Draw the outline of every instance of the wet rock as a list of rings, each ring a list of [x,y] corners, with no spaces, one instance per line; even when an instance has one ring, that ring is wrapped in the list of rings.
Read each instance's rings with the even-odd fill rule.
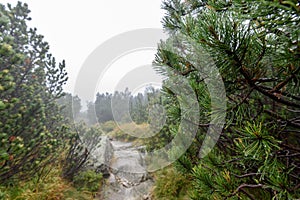
[[[91,157],[89,161],[87,162],[89,163],[87,168],[95,170],[97,172],[101,172],[103,176],[103,177],[108,178],[110,175],[110,168],[109,164],[111,159],[112,159],[113,153],[113,148],[111,143],[108,137],[106,136],[102,136],[101,140],[97,146],[97,147],[94,148],[91,153]]]
[[[101,199],[110,200],[138,200],[149,199],[149,192],[153,186],[153,182],[150,178],[146,169],[143,155],[137,147],[133,147],[131,143],[126,143],[115,141],[111,141],[114,152],[111,160],[110,167],[110,173],[111,175],[104,185]]]

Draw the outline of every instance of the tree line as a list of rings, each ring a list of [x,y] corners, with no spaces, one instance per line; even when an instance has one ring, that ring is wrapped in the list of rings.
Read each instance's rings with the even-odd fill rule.
[[[83,104],[79,96],[67,93],[57,101],[59,104],[64,107],[62,114],[67,118],[71,120],[75,120],[77,122],[83,121],[90,125],[101,124],[110,121],[118,121],[121,123],[126,123],[133,122],[137,124],[148,123],[149,121],[149,111],[151,108],[151,106],[155,104],[160,95],[160,89],[156,89],[151,86],[147,86],[144,91],[134,95],[127,88],[123,91],[116,91],[112,94],[107,92],[105,93],[97,93],[96,96],[95,101],[90,101],[86,102],[87,110],[82,110]],[[113,112],[114,109],[115,115]]]

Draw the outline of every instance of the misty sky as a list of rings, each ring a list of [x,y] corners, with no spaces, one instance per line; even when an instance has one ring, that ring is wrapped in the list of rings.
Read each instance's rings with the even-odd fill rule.
[[[68,0],[22,0],[28,4],[31,11],[32,22],[28,25],[36,27],[39,33],[45,36],[45,40],[50,43],[50,52],[59,60],[65,59],[66,61],[69,80],[65,88],[66,91],[73,92],[73,88],[79,71],[86,58],[97,47],[112,37],[127,31],[142,28],[162,28],[161,21],[163,16],[163,12],[160,0],[129,0],[125,1],[121,0],[78,0],[74,1]],[[113,87],[114,81],[118,80],[122,75],[126,74],[126,70],[132,69],[132,65],[136,66],[141,65],[150,64],[154,58],[155,48],[151,51],[137,52],[137,55],[129,55],[128,57],[121,58],[114,63],[97,88],[102,92],[106,91],[113,92]],[[13,0],[1,0],[2,4],[10,3],[15,5],[17,1]]]

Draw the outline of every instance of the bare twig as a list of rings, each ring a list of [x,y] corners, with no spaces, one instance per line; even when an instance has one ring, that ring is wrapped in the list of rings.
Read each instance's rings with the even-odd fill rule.
[[[261,188],[265,185],[259,184],[256,185],[252,184],[244,184],[246,183],[242,184],[228,197],[231,197],[235,195],[241,190],[244,188]]]
[[[292,157],[299,156],[300,154],[300,153],[296,153],[292,154],[282,155],[278,156],[278,158],[283,157]]]
[[[232,174],[236,177],[239,178],[245,178],[246,177],[259,175],[262,173],[247,173],[249,174],[240,175]]]

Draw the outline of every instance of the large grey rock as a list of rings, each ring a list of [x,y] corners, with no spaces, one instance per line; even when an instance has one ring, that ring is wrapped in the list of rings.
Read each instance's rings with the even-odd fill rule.
[[[117,176],[122,179],[126,179],[129,182],[133,184],[139,183],[146,179],[148,175],[148,174],[144,165],[143,167],[143,159],[141,155],[137,150],[133,149],[130,149],[126,150],[115,150],[114,153],[114,158],[112,162],[111,163],[111,169],[113,173]]]
[[[110,164],[110,160],[112,159],[113,153],[113,148],[111,143],[108,137],[106,136],[102,136],[100,141],[98,145],[94,148],[92,149],[90,158],[88,162],[88,168],[95,170],[97,172],[101,172],[103,175],[103,177],[109,177],[110,173],[109,174]]]

